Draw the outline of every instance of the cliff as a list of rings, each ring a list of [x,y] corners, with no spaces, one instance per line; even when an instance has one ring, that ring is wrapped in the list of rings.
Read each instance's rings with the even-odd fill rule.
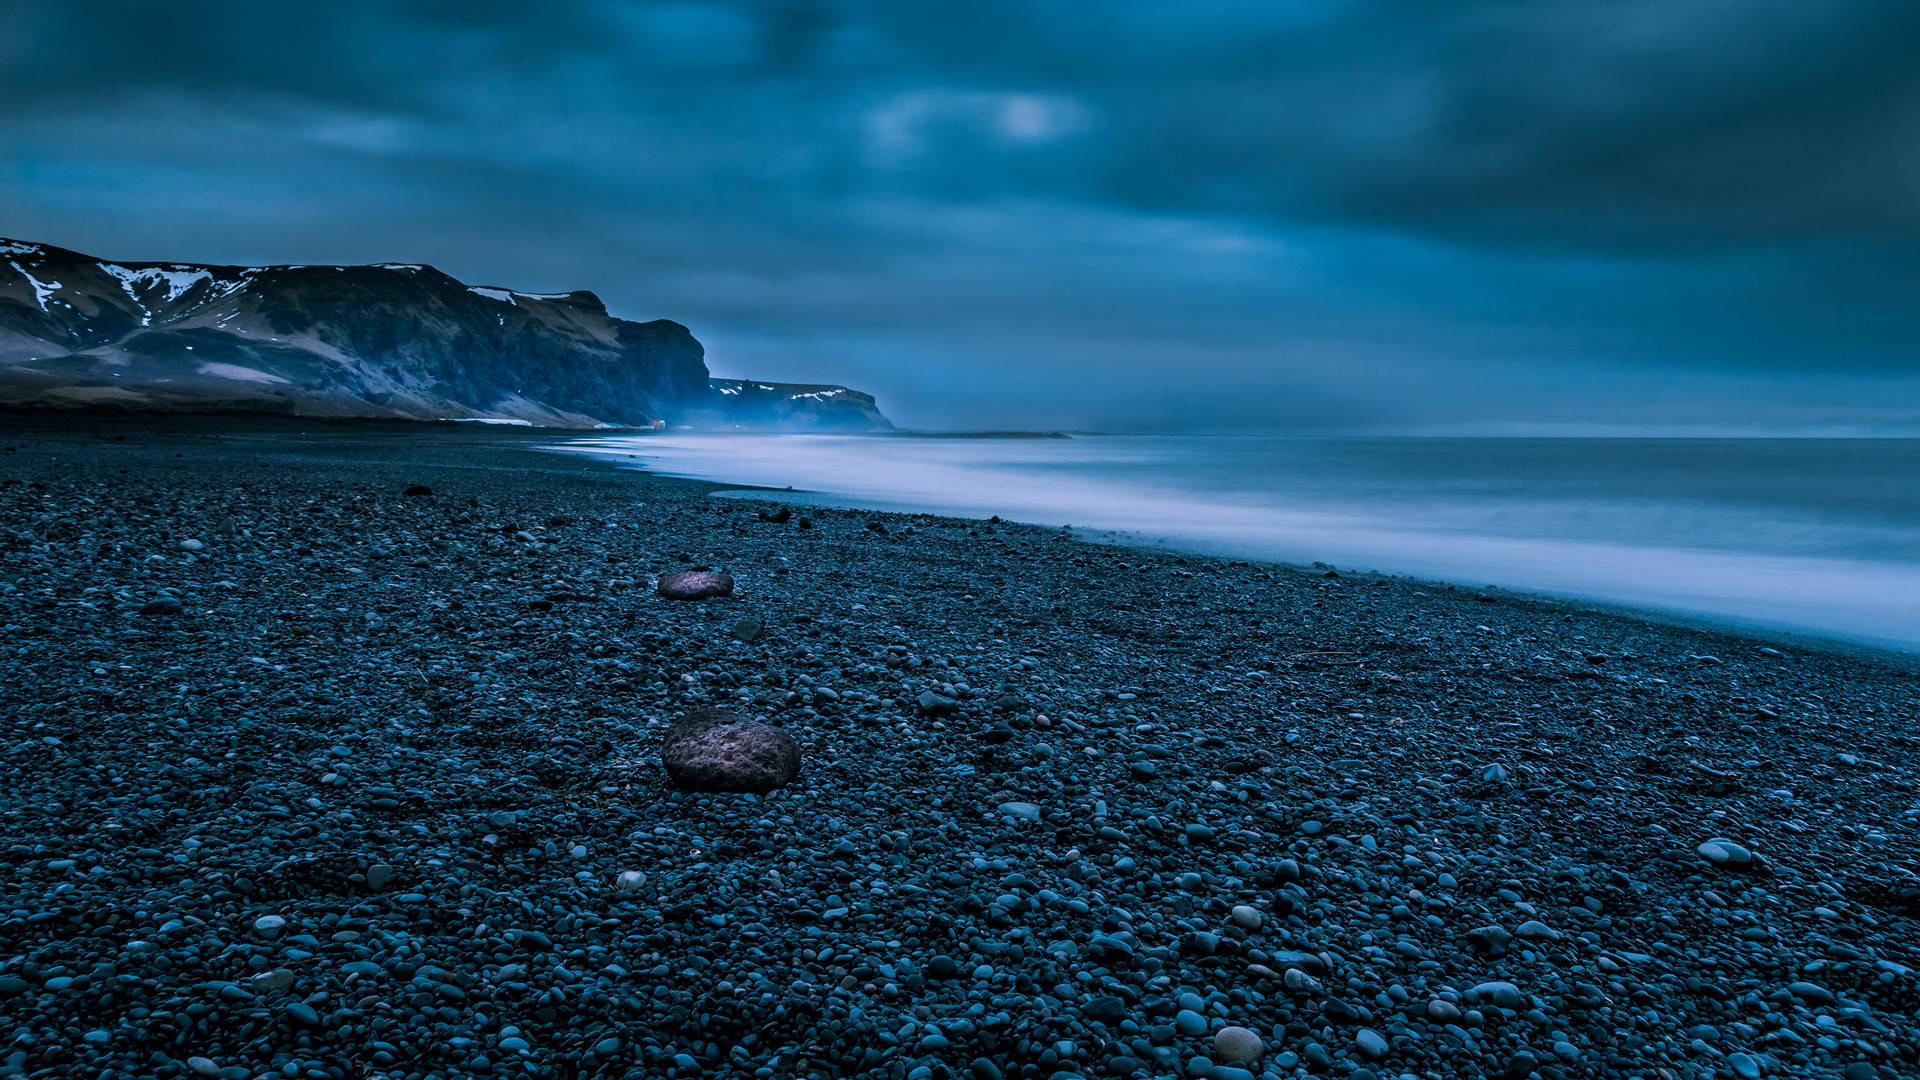
[[[467,285],[427,265],[249,267],[106,261],[48,245],[0,240],[0,405],[106,407],[158,411],[265,411],[315,416],[522,421],[556,427],[646,426],[697,418],[702,426],[732,425],[741,395],[716,388],[705,366],[704,349],[686,327],[671,321],[635,322],[616,318],[592,292],[538,294]],[[868,397],[837,387],[793,387],[831,394],[790,398],[777,421],[756,403],[748,427],[891,428]],[[858,398],[867,409],[845,407]]]

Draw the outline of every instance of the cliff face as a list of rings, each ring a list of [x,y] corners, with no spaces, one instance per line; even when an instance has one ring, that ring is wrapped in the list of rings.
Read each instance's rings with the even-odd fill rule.
[[[113,263],[46,245],[0,240],[0,404],[122,407],[131,409],[275,411],[310,416],[518,420],[546,426],[589,427],[731,417],[733,398],[711,385],[701,345],[684,326],[667,320],[638,323],[613,317],[594,293],[536,294],[468,286],[426,265],[236,267],[156,263]],[[848,426],[826,419],[846,411],[802,404],[788,418],[796,427]],[[844,413],[857,426],[890,427],[875,409],[871,418]]]

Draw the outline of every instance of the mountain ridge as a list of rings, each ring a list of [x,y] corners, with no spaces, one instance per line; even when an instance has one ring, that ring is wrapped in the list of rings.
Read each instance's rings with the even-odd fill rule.
[[[669,319],[633,322],[613,316],[591,290],[541,293],[466,284],[426,264],[249,266],[105,260],[50,245],[0,238],[0,405],[103,408],[149,411],[260,411],[320,417],[514,421],[565,428],[692,426],[852,430],[891,430],[872,397],[843,387],[769,383],[750,408],[711,379],[703,347],[686,327]]]

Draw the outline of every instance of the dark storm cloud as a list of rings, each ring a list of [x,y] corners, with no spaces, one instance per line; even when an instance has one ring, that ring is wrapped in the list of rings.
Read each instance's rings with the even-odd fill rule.
[[[1036,400],[1078,394],[1073,421],[1139,423],[1137,401],[1179,399],[1168,387],[1230,379],[1252,389],[1235,424],[1316,415],[1420,420],[1423,406],[1541,409],[1558,383],[1629,411],[1648,383],[1609,396],[1604,372],[1646,363],[1770,380],[1779,372],[1914,376],[1920,326],[1920,6],[1901,2],[1743,4],[1721,0],[1106,3],[548,2],[124,3],[72,0],[0,7],[0,191],[15,208],[0,228],[124,256],[433,260],[461,274],[530,285],[597,286],[618,306],[684,319],[715,344],[716,367],[750,363],[765,373],[805,357],[811,377],[840,377],[885,389],[911,416],[985,423],[1014,379]],[[1762,384],[1726,384],[1730,411],[1767,396]],[[1219,417],[1217,406],[1187,405],[1168,425]]]

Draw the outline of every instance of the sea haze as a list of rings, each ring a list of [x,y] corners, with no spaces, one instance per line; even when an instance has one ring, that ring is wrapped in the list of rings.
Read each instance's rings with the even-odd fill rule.
[[[1910,439],[1480,439],[1089,436],[1055,439],[671,434],[580,439],[557,446],[661,473],[733,484],[796,489],[774,495],[808,503],[1015,519],[1210,553],[1412,575],[1463,584],[1572,596],[1920,651],[1920,444]]]

